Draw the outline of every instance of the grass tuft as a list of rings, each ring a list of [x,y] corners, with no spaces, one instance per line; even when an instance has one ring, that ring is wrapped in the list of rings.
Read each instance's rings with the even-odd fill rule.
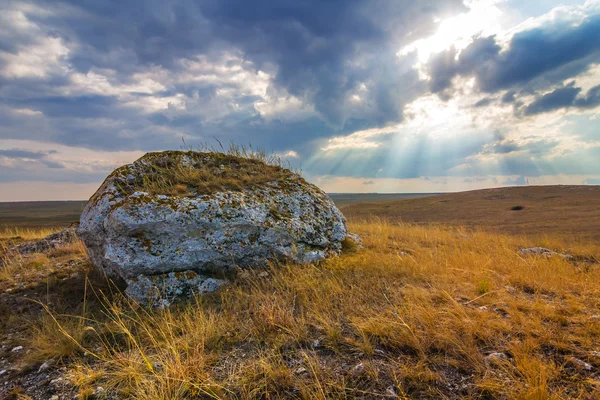
[[[182,151],[168,151],[156,153],[148,153],[140,159],[145,161],[142,167],[133,174],[137,178],[132,182],[124,179],[119,183],[119,187],[129,193],[136,191],[142,191],[154,194],[177,196],[191,196],[209,194],[220,191],[240,191],[246,188],[255,188],[274,182],[281,182],[293,177],[300,178],[297,174],[286,167],[286,163],[277,155],[268,153],[262,150],[255,150],[250,146],[240,146],[232,144],[229,148],[216,149],[205,146],[198,151],[194,150]],[[112,176],[128,176],[130,167],[124,166],[117,170]]]

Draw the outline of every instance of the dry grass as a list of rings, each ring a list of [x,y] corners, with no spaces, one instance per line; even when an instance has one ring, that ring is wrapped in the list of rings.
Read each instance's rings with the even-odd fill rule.
[[[134,182],[123,182],[119,185],[124,191],[131,192],[140,190],[154,194],[162,194],[176,196],[192,196],[200,194],[209,194],[220,191],[239,191],[249,187],[259,187],[271,182],[283,181],[293,176],[300,178],[284,166],[282,161],[278,156],[248,147],[231,145],[229,149],[221,151],[202,152],[198,151],[171,151],[156,153],[149,153],[141,158],[151,161],[145,165],[143,171],[138,171],[135,175],[139,178]],[[194,160],[192,164],[181,161],[184,156],[188,159]]]
[[[37,284],[51,273],[60,270],[62,265],[60,262],[72,259],[87,256],[87,252],[85,246],[81,240],[78,239],[67,245],[53,249],[45,253],[21,254],[11,251],[9,247],[4,242],[0,241],[0,258],[3,260],[0,268],[0,283],[11,284],[19,283],[21,286],[26,285]],[[33,240],[43,238],[50,234],[55,233],[58,229],[53,230],[47,229],[25,229],[13,231],[19,233],[22,238],[28,237]]]
[[[559,237],[534,239],[451,228],[398,225],[377,221],[351,223],[351,230],[361,235],[367,248],[317,265],[272,267],[268,276],[242,273],[236,282],[217,293],[161,311],[144,309],[118,296],[109,299],[96,292],[102,305],[89,306],[76,317],[60,316],[59,320],[43,319],[31,345],[31,357],[65,357],[72,381],[79,386],[83,397],[99,384],[119,398],[148,399],[227,398],[239,399],[264,398],[502,398],[531,399],[598,398],[600,394],[600,359],[591,352],[600,350],[600,265],[570,262],[560,257],[521,257],[516,253],[519,248],[541,245],[587,257],[600,256],[600,247],[592,242],[564,242]],[[51,353],[58,325],[72,344]],[[489,360],[486,356],[497,351],[507,355],[506,359]],[[576,359],[593,365],[593,371],[584,370]]]
[[[436,223],[448,225],[485,228],[498,232],[534,235],[546,234],[551,236],[572,237],[600,240],[600,186],[562,186],[538,186],[514,187],[480,190],[431,196],[420,198],[373,202],[345,205],[341,209],[349,219],[358,219],[376,216],[394,221],[424,224]],[[524,207],[520,210],[512,210],[516,207]]]
[[[7,227],[0,229],[0,240],[12,239],[25,240],[36,240],[41,239],[53,233],[59,232],[61,228],[52,227],[46,228],[33,228],[11,227]]]

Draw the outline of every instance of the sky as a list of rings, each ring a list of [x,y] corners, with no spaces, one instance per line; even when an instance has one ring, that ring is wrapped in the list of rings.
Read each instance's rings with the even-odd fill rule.
[[[253,0],[43,0],[21,1],[0,1],[0,201],[88,199],[112,170],[149,152],[221,142],[244,144],[274,152],[327,192],[443,192],[528,184],[600,184],[600,0],[575,1],[563,0]]]

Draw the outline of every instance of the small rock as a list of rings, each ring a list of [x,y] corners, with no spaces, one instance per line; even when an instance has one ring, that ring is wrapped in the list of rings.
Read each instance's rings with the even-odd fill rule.
[[[537,255],[546,257],[555,256],[559,256],[568,259],[573,259],[573,256],[566,254],[562,254],[546,248],[540,247],[534,247],[532,248],[526,248],[518,250],[518,254],[523,256],[530,255]]]
[[[50,384],[54,386],[58,386],[62,383],[64,379],[61,377],[54,379],[50,381]]]
[[[295,370],[296,375],[297,374],[303,374],[307,372],[306,368],[300,367]]]
[[[1,376],[7,373],[7,370],[5,369],[0,371],[0,376]]]
[[[385,351],[384,351],[380,349],[375,349],[374,353],[375,351],[375,353],[380,355],[384,355],[386,354]]]
[[[43,372],[49,369],[54,363],[53,359],[45,362],[39,367],[38,372],[39,373]]]
[[[260,278],[264,278],[269,276],[269,273],[266,271],[262,271],[256,275]]]
[[[487,311],[488,309],[488,307],[486,306],[482,306],[478,307],[478,310],[481,311]]]
[[[315,348],[319,348],[320,346],[320,340],[318,339],[316,339],[312,341],[312,347]]]
[[[14,347],[11,351],[12,352],[18,352],[23,350],[23,346],[18,346]]]
[[[600,357],[600,351],[591,351],[590,354],[591,355],[595,357]]]
[[[154,362],[152,366],[154,370],[159,371],[163,370],[164,367],[162,363],[160,362]]]
[[[397,396],[396,391],[395,393],[395,388],[393,386],[389,386],[386,390],[386,394],[387,394],[391,396]]]
[[[589,318],[591,319],[598,320],[600,320],[600,315],[596,314],[598,315],[593,315]]]
[[[507,286],[504,286],[505,290],[509,293],[515,293],[515,288],[509,285],[505,285]]]
[[[361,362],[352,368],[352,372],[355,373],[359,373],[363,372],[365,368],[363,363]]]
[[[572,359],[571,357],[571,362],[577,366],[587,371],[591,371],[593,369],[592,365],[589,364],[577,358],[573,357]]]
[[[59,400],[59,399],[58,395],[52,395],[54,396],[50,397],[50,400]]]
[[[94,395],[96,395],[96,396],[104,392],[104,388],[100,386],[98,386],[94,391]]]
[[[491,361],[499,360],[504,359],[508,359],[508,357],[505,353],[495,352],[496,353],[492,353],[485,357],[486,360]]]

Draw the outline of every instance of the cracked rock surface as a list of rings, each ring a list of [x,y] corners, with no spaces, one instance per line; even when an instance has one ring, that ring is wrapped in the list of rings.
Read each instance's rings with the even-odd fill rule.
[[[325,193],[296,174],[291,173],[284,179],[232,190],[203,194],[170,195],[150,193],[139,189],[123,190],[130,182],[138,181],[157,157],[169,157],[174,165],[196,166],[201,169],[203,162],[220,162],[217,153],[179,152],[148,153],[132,164],[121,167],[111,174],[89,201],[81,216],[78,234],[85,244],[93,264],[109,276],[140,288],[136,293],[151,293],[148,282],[171,282],[178,277],[192,282],[184,282],[185,292],[191,287],[200,286],[208,277],[219,276],[237,267],[245,268],[264,267],[271,261],[302,263],[315,262],[339,253],[347,234],[345,218]],[[144,295],[136,296],[136,300],[144,300]],[[219,286],[210,284],[207,290]],[[181,271],[178,275],[168,274]]]

